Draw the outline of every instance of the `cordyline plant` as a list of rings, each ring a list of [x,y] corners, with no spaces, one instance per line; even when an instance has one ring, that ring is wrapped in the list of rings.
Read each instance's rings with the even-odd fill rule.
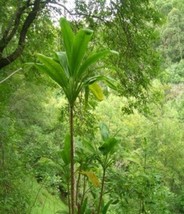
[[[76,213],[77,211],[75,200],[75,171],[74,166],[75,162],[74,157],[74,107],[76,100],[81,92],[84,91],[88,92],[88,89],[93,89],[91,90],[96,96],[101,87],[95,82],[102,80],[110,84],[111,84],[108,78],[104,76],[100,75],[96,75],[94,72],[94,65],[100,60],[106,56],[110,54],[117,54],[117,52],[109,50],[104,50],[96,52],[86,56],[86,53],[88,49],[88,45],[93,35],[93,31],[89,29],[83,29],[79,30],[76,34],[71,29],[70,25],[66,19],[62,18],[60,22],[65,51],[63,52],[56,52],[54,57],[51,58],[41,54],[36,54],[41,64],[37,63],[36,66],[39,70],[45,73],[60,86],[63,90],[66,97],[68,101],[69,107],[70,138],[70,152],[69,156],[70,164],[70,175],[71,179],[70,184],[70,196],[69,213],[72,214]]]

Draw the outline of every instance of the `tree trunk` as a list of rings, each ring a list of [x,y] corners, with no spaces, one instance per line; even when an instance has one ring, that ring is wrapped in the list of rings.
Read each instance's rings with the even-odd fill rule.
[[[73,110],[73,106],[70,106],[70,122],[69,120],[70,124],[70,148],[71,146],[70,155],[71,161],[70,169],[71,183],[70,192],[71,198],[70,203],[69,207],[70,205],[71,214],[75,214],[75,177],[74,162],[75,164],[74,159],[74,155],[75,151],[74,144],[74,119]]]

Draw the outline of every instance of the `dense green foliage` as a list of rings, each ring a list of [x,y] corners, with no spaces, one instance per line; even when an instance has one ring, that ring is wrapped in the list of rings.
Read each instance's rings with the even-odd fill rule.
[[[76,1],[76,6],[71,13],[70,7],[65,8],[64,13],[70,13],[72,29],[77,32],[86,25],[94,31],[93,37],[85,56],[84,61],[93,53],[103,49],[113,49],[119,52],[119,57],[114,55],[101,61],[89,70],[94,75],[97,68],[100,76],[110,77],[114,80],[113,89],[101,82],[90,89],[94,93],[88,93],[88,89],[82,90],[76,95],[74,104],[74,131],[75,153],[76,201],[78,213],[129,214],[180,214],[184,213],[184,85],[183,81],[184,73],[183,53],[184,49],[184,12],[184,4],[182,0],[161,0],[153,1],[141,0],[139,4],[134,0],[114,1]],[[70,190],[70,170],[68,155],[70,149],[69,120],[69,106],[64,92],[45,75],[25,62],[39,62],[34,53],[39,53],[51,57],[59,50],[66,51],[63,41],[64,32],[61,33],[58,27],[52,24],[52,19],[48,15],[47,11],[42,10],[27,34],[27,39],[23,54],[12,63],[0,70],[0,213],[7,214],[30,214],[68,213],[68,209]],[[0,2],[0,33],[5,28],[10,16],[9,10],[15,11],[17,6],[15,1],[8,0]],[[53,4],[48,9],[53,9],[55,2],[58,6],[54,11],[62,15],[62,2],[52,0]],[[6,50],[7,54],[15,48],[16,35]],[[7,79],[8,75],[21,68],[22,69]],[[100,103],[96,98],[100,98]]]

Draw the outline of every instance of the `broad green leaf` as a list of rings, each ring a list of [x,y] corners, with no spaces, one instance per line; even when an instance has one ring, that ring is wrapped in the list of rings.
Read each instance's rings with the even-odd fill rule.
[[[96,63],[100,60],[104,58],[106,56],[112,52],[109,50],[103,50],[95,53],[94,53],[87,58],[80,67],[78,72],[78,76],[83,78],[84,76],[85,78],[86,71],[88,68]]]
[[[60,23],[62,35],[64,44],[66,51],[67,57],[68,55],[69,66],[71,63],[72,49],[74,37],[75,36],[68,21],[64,18],[61,18]]]
[[[67,57],[66,52],[56,52],[56,60],[59,62],[68,78],[69,78],[69,74],[71,74],[69,72],[68,61]]]
[[[92,36],[93,32],[92,30],[86,29],[81,29],[76,35],[73,42],[72,53],[71,70],[72,68],[73,75],[78,75],[78,73],[77,71],[83,60],[85,54],[87,50],[88,44]]]
[[[95,82],[96,82],[102,79],[103,78],[100,79],[99,77],[104,77],[100,75],[101,76],[97,75],[95,75],[93,76],[88,77],[83,81],[83,85],[86,86],[88,86],[94,83]]]
[[[102,153],[104,155],[110,154],[114,153],[115,150],[114,149],[118,142],[116,138],[110,138],[108,139],[107,139],[103,145],[99,147],[99,149]]]
[[[85,199],[82,204],[80,211],[80,214],[85,214],[86,212],[85,213],[86,209],[88,200],[88,198],[85,198]]]
[[[65,164],[68,165],[70,162],[70,158],[71,160],[70,155],[70,147],[71,149],[70,142],[70,136],[68,133],[65,138],[63,151],[61,152],[61,156]]]
[[[96,98],[100,101],[102,101],[104,99],[104,95],[102,89],[99,85],[99,83],[98,85],[95,81],[93,84],[89,85],[89,88]]]
[[[83,84],[85,85],[83,86],[86,86],[98,81],[102,81],[106,83],[109,87],[115,90],[118,88],[114,85],[115,80],[113,80],[113,79],[106,76],[100,75],[93,75],[95,76],[91,76],[87,78],[86,78]]]
[[[109,77],[105,76],[104,75],[103,80],[106,84],[107,86],[108,84],[109,88],[114,89],[112,90],[117,90],[117,86],[113,83],[115,83],[115,80]]]
[[[100,187],[100,183],[98,177],[93,173],[95,172],[87,171],[81,171],[80,173],[84,175],[86,175],[93,185],[93,186],[98,187]]]
[[[55,74],[54,72],[50,71],[50,69],[48,69],[48,67],[42,64],[36,63],[34,65],[40,72],[45,73],[53,80],[55,80],[53,81],[59,85],[59,86],[63,85],[63,83],[61,79],[56,75]],[[65,90],[65,88],[63,87],[64,92]]]
[[[100,130],[101,136],[104,141],[108,139],[109,137],[109,130],[106,124],[105,123],[101,123],[100,126]]]
[[[102,214],[106,214],[110,205],[111,205],[112,201],[111,199],[109,202],[108,200],[108,203],[104,206],[102,210]]]
[[[38,59],[42,62],[44,66],[37,66],[37,68],[45,72],[46,73],[55,81],[63,88],[66,88],[68,80],[66,75],[63,69],[60,65],[60,64],[56,62],[56,61],[49,57],[45,56],[41,54],[37,54]]]

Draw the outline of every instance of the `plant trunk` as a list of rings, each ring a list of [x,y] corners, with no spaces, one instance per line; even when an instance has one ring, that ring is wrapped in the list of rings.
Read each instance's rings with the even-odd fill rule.
[[[70,167],[71,185],[70,190],[71,199],[70,202],[71,214],[75,214],[75,177],[74,173],[75,175],[74,164],[74,155],[75,151],[74,144],[74,119],[73,110],[73,106],[70,106],[70,147],[71,145],[70,156],[71,160]]]

